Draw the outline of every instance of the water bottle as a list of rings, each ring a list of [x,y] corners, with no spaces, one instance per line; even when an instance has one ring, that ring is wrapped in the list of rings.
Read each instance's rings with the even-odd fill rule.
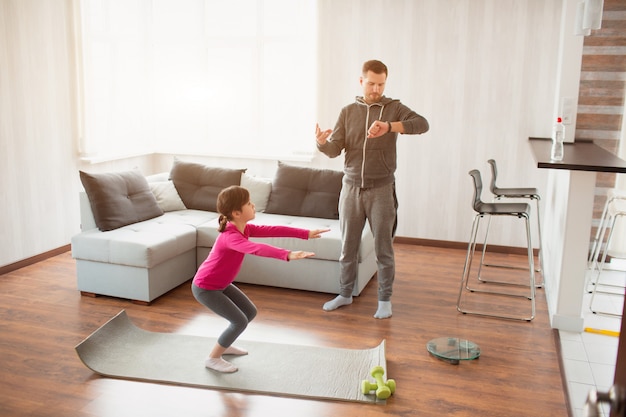
[[[558,117],[556,123],[553,128],[552,138],[551,159],[553,161],[560,161],[563,159],[564,149],[564,127],[561,117]]]

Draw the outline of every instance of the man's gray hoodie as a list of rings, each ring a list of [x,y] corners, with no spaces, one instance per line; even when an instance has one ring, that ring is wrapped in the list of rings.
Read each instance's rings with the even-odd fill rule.
[[[386,134],[377,138],[367,138],[367,132],[372,123],[376,120],[395,122],[401,121],[403,125],[405,134],[418,134],[425,133],[429,128],[427,120],[397,100],[391,99],[383,96],[379,102],[368,105],[361,97],[357,97],[355,102],[344,107],[341,111],[335,127],[329,140],[323,145],[317,145],[318,149],[329,157],[334,158],[341,154],[342,149],[345,150],[344,171],[344,180],[357,187],[364,188],[373,188],[395,182],[396,160],[396,145],[398,133],[394,132]]]

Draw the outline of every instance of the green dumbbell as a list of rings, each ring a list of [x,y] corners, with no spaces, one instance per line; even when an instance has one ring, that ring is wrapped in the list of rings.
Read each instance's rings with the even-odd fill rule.
[[[379,399],[386,399],[395,392],[396,384],[394,380],[392,379],[387,380],[386,382],[383,380],[384,370],[381,366],[377,366],[372,368],[371,372],[372,378],[373,376],[377,383],[373,383],[368,380],[362,380],[362,390],[363,394],[369,394],[371,390],[376,390],[376,397]]]

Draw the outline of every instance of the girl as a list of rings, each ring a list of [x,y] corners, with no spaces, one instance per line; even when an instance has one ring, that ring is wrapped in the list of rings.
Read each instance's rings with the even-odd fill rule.
[[[245,329],[250,321],[256,316],[257,310],[255,306],[244,293],[232,284],[241,267],[245,254],[249,254],[280,259],[286,261],[302,259],[314,256],[313,252],[291,251],[264,244],[249,241],[249,237],[290,237],[304,239],[318,238],[330,229],[307,230],[283,226],[265,226],[247,223],[255,217],[255,205],[251,202],[248,190],[239,186],[232,186],[220,191],[217,200],[217,210],[220,214],[219,219],[219,235],[207,258],[199,268],[192,282],[192,293],[199,302],[230,322],[229,326],[220,336],[205,362],[206,367],[220,372],[229,373],[237,371],[237,366],[223,359],[221,355],[246,355],[248,351],[231,345]]]

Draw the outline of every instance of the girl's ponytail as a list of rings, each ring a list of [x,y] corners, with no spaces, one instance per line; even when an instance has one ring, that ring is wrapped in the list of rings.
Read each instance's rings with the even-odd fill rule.
[[[228,222],[228,218],[225,215],[221,214],[220,215],[218,221],[219,223],[218,230],[220,233],[224,231],[226,227]]]

